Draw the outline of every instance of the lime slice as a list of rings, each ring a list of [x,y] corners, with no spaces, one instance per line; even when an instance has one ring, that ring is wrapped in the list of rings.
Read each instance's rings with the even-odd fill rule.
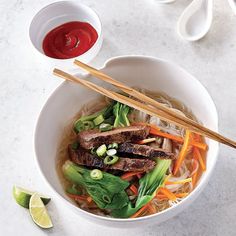
[[[31,191],[29,191],[20,187],[14,186],[13,189],[13,194],[14,198],[18,204],[22,206],[22,207],[29,208],[29,203],[31,196],[35,193]],[[48,198],[50,197],[44,196],[40,194],[40,197],[45,205],[52,199]]]
[[[29,208],[30,214],[34,222],[39,226],[46,229],[53,227],[53,225],[51,219],[43,202],[41,199],[39,194],[35,193],[30,197]]]

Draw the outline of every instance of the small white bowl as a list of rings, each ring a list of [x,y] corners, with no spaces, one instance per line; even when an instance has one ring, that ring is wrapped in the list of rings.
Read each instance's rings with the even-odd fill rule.
[[[101,22],[98,16],[94,10],[83,4],[79,3],[75,1],[58,1],[60,2],[55,2],[41,9],[34,17],[30,25],[29,32],[30,39],[32,43],[35,48],[42,56],[51,62],[55,63],[55,65],[72,65],[74,58],[66,59],[57,59],[49,57],[45,55],[43,50],[42,45],[43,40],[47,33],[56,27],[65,23],[73,21],[77,21],[88,22],[94,27],[98,34],[98,38],[94,45],[86,52],[76,58],[84,62],[88,62],[92,60],[96,56],[100,49],[102,44],[102,29]]]
[[[37,164],[43,176],[60,200],[76,212],[78,216],[85,218],[95,223],[109,226],[122,228],[127,227],[137,227],[149,224],[157,224],[174,216],[191,204],[197,197],[206,185],[216,163],[218,151],[218,143],[212,140],[207,139],[209,149],[207,155],[207,170],[202,176],[197,186],[191,194],[184,199],[178,204],[161,212],[156,214],[135,219],[123,219],[107,218],[89,213],[75,206],[73,202],[67,197],[63,189],[57,174],[55,166],[57,157],[56,155],[57,149],[63,134],[63,129],[82,106],[82,105],[95,98],[98,94],[79,85],[69,82],[63,82],[51,95],[42,110],[38,120],[35,135],[35,147]],[[164,60],[151,57],[139,56],[126,56],[113,58],[107,61],[101,70],[118,80],[132,86],[153,90],[161,91],[181,101],[188,107],[189,107],[199,120],[206,126],[213,130],[218,131],[218,117],[215,105],[206,89],[202,86],[200,82],[187,72],[178,66]],[[102,86],[107,87],[108,85],[100,81],[98,83]],[[87,75],[79,75],[82,77]]]

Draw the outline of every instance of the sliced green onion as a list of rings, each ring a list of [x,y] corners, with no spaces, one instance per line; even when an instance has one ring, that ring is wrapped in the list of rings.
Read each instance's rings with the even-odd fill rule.
[[[100,124],[104,121],[104,119],[103,115],[100,115],[96,117],[93,121],[95,125],[96,126]]]
[[[93,153],[95,156],[96,152],[96,148],[92,148],[90,151],[92,155]]]
[[[108,149],[112,149],[113,148],[118,149],[118,144],[117,143],[113,143],[108,145]]]
[[[79,142],[75,142],[71,144],[71,148],[74,150],[78,149],[79,144],[77,143]]]
[[[84,130],[89,130],[94,128],[94,123],[91,121],[85,121],[83,122],[84,126]]]
[[[99,128],[102,132],[112,130],[113,127],[109,124],[103,123],[101,124],[100,124]]]
[[[101,145],[101,146],[97,148],[96,153],[97,155],[101,157],[105,155],[107,150],[107,148],[105,144]]]
[[[117,150],[115,149],[111,149],[107,150],[106,154],[109,156],[114,156],[117,152]]]
[[[74,125],[74,129],[76,132],[80,132],[84,130],[84,125],[82,121],[81,120],[77,120],[79,121],[76,121]]]
[[[74,127],[75,125],[75,130],[76,132],[80,132],[86,130],[93,129],[94,127],[94,123],[91,121],[83,121],[79,120],[75,123]]]
[[[103,174],[101,170],[97,169],[93,169],[90,173],[90,177],[95,180],[99,180],[103,178]]]
[[[115,164],[119,159],[119,157],[114,155],[112,156],[106,156],[104,160],[104,164],[109,165]]]

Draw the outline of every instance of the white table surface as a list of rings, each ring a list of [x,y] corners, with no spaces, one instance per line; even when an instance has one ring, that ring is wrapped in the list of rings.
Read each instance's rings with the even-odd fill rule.
[[[28,26],[34,14],[42,7],[53,1],[41,0],[36,1],[24,0],[0,0],[0,133],[1,137],[0,152],[0,235],[32,235],[36,236],[47,235],[66,235],[75,236],[89,235],[104,236],[109,235],[118,236],[125,234],[130,236],[149,235],[236,235],[236,151],[221,145],[219,157],[214,173],[208,185],[198,199],[186,210],[176,217],[158,225],[141,229],[123,230],[101,227],[85,221],[77,216],[54,198],[49,205],[49,210],[55,226],[51,231],[42,230],[33,224],[27,211],[16,204],[13,199],[11,191],[14,184],[22,185],[29,188],[36,189],[53,197],[53,193],[46,185],[36,166],[34,156],[33,139],[34,129],[39,112],[51,92],[62,82],[51,75],[54,64],[42,60],[31,46],[28,36]],[[176,33],[176,22],[180,14],[190,1],[184,0],[178,0],[175,4],[161,5],[156,4],[154,0],[82,0],[98,12],[102,20],[105,39],[101,51],[91,64],[97,66],[102,65],[105,60],[113,56],[128,54],[141,54],[161,57],[176,62],[198,78],[209,91],[213,98],[219,111],[220,129],[224,134],[236,139],[236,17],[230,9],[226,0],[214,0],[214,19],[212,27],[209,33],[203,40],[193,43],[186,42],[180,39]]]

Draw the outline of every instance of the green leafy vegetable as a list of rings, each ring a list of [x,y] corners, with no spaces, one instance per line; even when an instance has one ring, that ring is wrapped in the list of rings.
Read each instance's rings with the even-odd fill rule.
[[[115,117],[114,125],[112,126],[116,127],[120,126],[124,127],[125,126],[129,126],[130,124],[128,117],[128,115],[130,111],[130,107],[126,105],[122,104],[118,102],[114,105],[113,109],[113,113]]]
[[[171,164],[171,160],[165,160],[157,159],[157,164],[155,168],[150,172],[148,173],[142,178],[139,181],[140,186],[139,187],[139,192],[135,205],[132,205],[131,201],[127,206],[126,206],[121,209],[112,211],[112,215],[115,217],[126,218],[130,217],[132,215],[142,207],[150,201],[151,201],[155,194],[157,189],[163,184],[164,179],[166,172]]]
[[[81,195],[82,193],[83,192],[79,189],[77,187],[74,183],[72,186],[67,188],[66,191],[67,193],[72,194]]]
[[[77,185],[79,185],[86,189],[88,193],[92,198],[99,208],[104,209],[108,209],[115,210],[123,208],[128,204],[129,200],[127,195],[124,190],[129,186],[129,182],[125,181],[118,177],[108,173],[103,172],[103,178],[99,180],[95,180],[91,178],[90,173],[91,171],[83,167],[78,166],[70,161],[66,161],[63,166],[63,172],[66,178],[70,181]]]

